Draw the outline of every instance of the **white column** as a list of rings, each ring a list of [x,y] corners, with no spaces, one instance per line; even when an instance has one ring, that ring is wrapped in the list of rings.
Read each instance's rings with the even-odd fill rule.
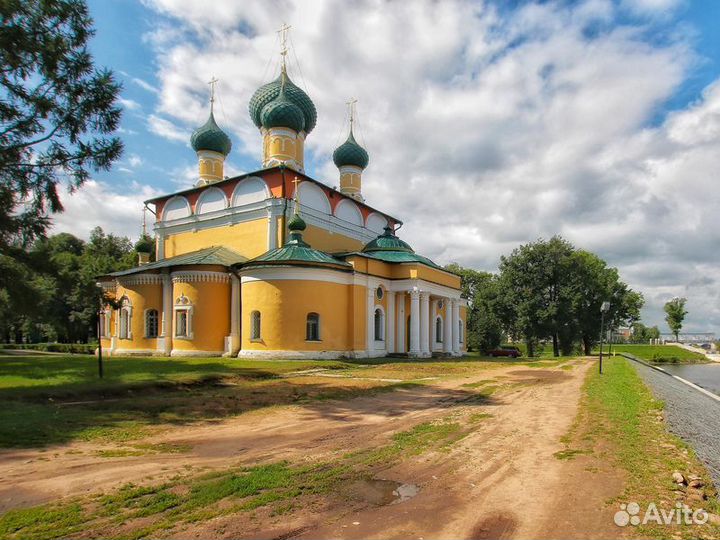
[[[420,292],[416,289],[410,290],[411,300],[410,327],[410,347],[409,354],[412,356],[419,356],[421,351],[420,350]]]
[[[443,345],[443,351],[448,354],[452,352],[452,307],[450,299],[446,298],[444,299],[445,311],[444,322]]]
[[[277,217],[275,214],[273,205],[268,208],[268,250],[276,249],[278,247],[277,238],[277,232],[278,234],[277,225]]]
[[[405,310],[406,302],[406,295],[404,292],[400,292],[397,296],[398,309],[397,322],[398,329],[397,334],[397,346],[396,348],[397,352],[406,352],[406,344],[407,340],[406,335],[406,308]]]
[[[425,292],[420,294],[420,349],[423,356],[430,356],[429,339],[429,294]]]
[[[173,306],[173,284],[170,274],[165,274],[162,280],[162,304],[161,335],[157,343],[157,350],[166,355],[170,354],[172,346],[172,328]]]
[[[430,351],[432,352],[435,346],[437,340],[436,329],[436,325],[435,323],[437,315],[437,299],[430,301]]]
[[[238,277],[234,274],[230,274],[231,284],[231,292],[230,335],[226,337],[225,355],[229,356],[233,356],[239,353],[240,333],[240,283]]]
[[[453,342],[453,353],[459,356],[460,352],[459,329],[459,300],[452,300],[452,324],[453,332],[452,330]]]
[[[395,293],[389,291],[385,294],[387,295],[387,331],[386,340],[387,352],[391,353],[395,352],[395,306],[396,300]]]
[[[165,234],[163,229],[156,229],[157,237],[158,238],[156,248],[156,261],[164,260],[164,249],[165,237],[164,239]]]
[[[366,298],[367,316],[367,340],[366,345],[369,358],[375,356],[374,349],[375,351],[374,320],[375,290],[376,289],[368,285]]]

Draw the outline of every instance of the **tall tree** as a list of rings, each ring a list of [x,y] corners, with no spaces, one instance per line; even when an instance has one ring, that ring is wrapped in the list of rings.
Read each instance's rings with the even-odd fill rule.
[[[679,341],[679,333],[682,328],[685,316],[688,312],[685,310],[686,298],[675,297],[669,301],[664,305],[664,310],[666,314],[666,318],[665,319],[671,331],[675,336],[676,342]]]
[[[70,189],[76,189],[87,180],[91,171],[107,170],[122,153],[122,141],[112,135],[119,125],[121,110],[116,104],[120,88],[111,71],[96,68],[86,46],[94,32],[87,6],[83,0],[5,0],[0,3],[0,148],[0,250],[16,242],[26,243],[45,232],[49,224],[48,212],[62,212],[57,186],[66,181]]]

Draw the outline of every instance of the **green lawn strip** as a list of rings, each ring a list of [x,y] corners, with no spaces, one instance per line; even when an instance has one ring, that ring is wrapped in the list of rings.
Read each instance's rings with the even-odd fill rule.
[[[620,502],[637,502],[643,510],[651,503],[669,510],[674,508],[676,484],[672,482],[672,473],[678,471],[686,476],[694,474],[702,477],[707,486],[711,486],[709,475],[692,451],[683,441],[668,432],[660,413],[664,405],[655,398],[626,359],[616,356],[607,360],[603,376],[591,370],[584,385],[584,395],[578,416],[569,433],[562,440],[567,447],[554,455],[559,459],[571,459],[580,454],[594,453],[598,459],[607,460],[626,472],[626,487],[621,497],[607,503],[619,506]],[[720,528],[716,526],[662,526],[649,525],[632,528],[632,533],[646,537],[668,537],[678,533],[684,538],[719,537]],[[710,487],[705,490],[709,499],[701,504],[688,501],[688,505],[696,509],[700,507],[717,514],[719,508],[714,489]]]
[[[194,477],[177,478],[159,485],[137,486],[129,484],[111,494],[73,499],[67,502],[11,511],[0,517],[0,538],[47,539],[68,537],[80,534],[116,538],[140,538],[187,523],[202,521],[226,514],[247,511],[277,503],[280,513],[290,510],[287,502],[303,496],[329,493],[354,480],[370,477],[377,472],[410,455],[417,455],[430,450],[444,450],[468,434],[473,427],[463,427],[460,423],[444,419],[439,421],[421,423],[407,431],[394,434],[389,444],[376,448],[352,452],[330,462],[298,465],[282,462],[210,473]]]
[[[707,363],[711,361],[705,355],[698,352],[691,351],[675,345],[647,345],[625,344],[612,344],[612,351],[629,353],[649,362],[656,363]]]

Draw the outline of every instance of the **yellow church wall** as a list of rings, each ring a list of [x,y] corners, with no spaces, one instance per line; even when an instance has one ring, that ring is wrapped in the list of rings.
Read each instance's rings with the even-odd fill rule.
[[[366,291],[366,287],[359,285],[351,285],[349,293],[350,300],[348,314],[349,312],[348,326],[351,345],[353,350],[362,350],[366,349],[366,326],[367,322],[366,299],[367,295]]]
[[[248,258],[253,258],[267,251],[267,235],[268,221],[265,217],[255,220],[236,224],[232,226],[227,225],[199,230],[168,235],[165,239],[165,251],[164,256],[167,258],[199,250],[212,246],[222,246],[235,251]]]
[[[242,333],[241,348],[247,350],[331,351],[344,351],[350,348],[347,317],[350,303],[349,286],[341,284],[301,280],[284,280],[280,281],[255,281],[242,283]],[[306,325],[307,315],[312,312],[318,313],[320,317],[320,342],[306,341]],[[259,311],[261,315],[261,329],[260,340],[250,340],[251,316],[252,311]]]
[[[132,307],[131,332],[132,339],[117,339],[117,349],[134,350],[155,350],[157,346],[157,338],[145,338],[145,309],[154,309],[158,311],[158,323],[159,325],[162,312],[162,286],[158,284],[143,284],[139,285],[117,286],[117,299],[127,297]],[[113,324],[118,315],[116,309],[113,314]],[[112,335],[116,335],[114,326]]]
[[[224,351],[224,339],[230,332],[230,283],[202,282],[181,282],[173,284],[173,302],[182,295],[188,298],[192,307],[192,315],[191,330],[193,335],[192,339],[176,337],[176,321],[173,311],[172,326],[172,349],[180,351],[197,351],[220,352]]]
[[[331,232],[316,226],[308,225],[303,235],[303,239],[315,249],[327,252],[358,251],[362,249],[364,245],[361,241],[336,233]]]

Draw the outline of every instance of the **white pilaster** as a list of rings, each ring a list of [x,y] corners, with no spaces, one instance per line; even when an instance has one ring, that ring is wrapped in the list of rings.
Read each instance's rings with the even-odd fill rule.
[[[240,338],[240,282],[236,275],[231,274],[231,292],[230,335],[226,337],[225,356],[236,356],[239,350]]]
[[[160,336],[157,341],[157,350],[162,354],[169,355],[172,348],[172,328],[173,306],[173,283],[170,275],[168,274],[162,276],[162,310]]]
[[[395,292],[386,291],[387,299],[387,331],[386,340],[387,352],[391,353],[395,352],[395,309],[396,297]]]
[[[429,337],[429,294],[423,291],[420,295],[420,350],[423,356],[430,356]]]
[[[433,351],[436,345],[437,340],[436,329],[437,306],[438,301],[435,299],[430,302],[430,351]]]
[[[452,302],[452,318],[453,354],[458,355],[460,354],[459,327],[459,300],[454,299]]]
[[[406,345],[407,341],[406,334],[407,329],[406,326],[406,296],[404,291],[397,294],[398,314],[397,318],[398,322],[397,341],[396,351],[401,353],[406,352]]]
[[[274,212],[274,207],[270,206],[267,211],[268,213],[268,250],[276,249],[278,246],[277,240],[278,232],[277,225],[278,219]]]
[[[156,256],[155,254],[156,261],[164,260],[164,248],[165,234],[162,229],[156,229],[157,235]]]
[[[368,285],[366,299],[367,323],[367,335],[366,346],[369,357],[375,357],[374,316],[375,294],[375,288]]]
[[[451,302],[449,298],[444,298],[445,309],[444,326],[443,345],[443,349],[444,353],[448,354],[452,353],[452,307]]]
[[[410,356],[418,356],[421,354],[420,345],[420,294],[417,289],[413,289],[410,291],[411,301],[410,326],[410,348],[409,352]]]

